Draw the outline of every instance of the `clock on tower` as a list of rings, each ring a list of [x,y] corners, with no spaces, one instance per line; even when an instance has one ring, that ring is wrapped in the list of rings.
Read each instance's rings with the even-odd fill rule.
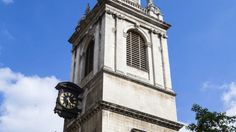
[[[81,106],[82,98],[78,97],[83,93],[83,89],[82,89],[78,86],[75,84],[71,82],[59,82],[55,88],[58,90],[58,95],[56,103],[56,108],[55,106],[54,112],[58,114],[59,116],[64,118],[67,119],[75,118],[77,117],[79,112],[81,112],[81,109],[78,108],[78,106]]]

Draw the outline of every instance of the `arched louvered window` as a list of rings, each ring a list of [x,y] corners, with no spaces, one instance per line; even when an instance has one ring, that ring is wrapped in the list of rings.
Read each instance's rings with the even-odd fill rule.
[[[85,75],[83,76],[87,76],[93,69],[93,64],[94,58],[93,60],[94,56],[94,40],[91,40],[87,48],[86,53],[85,68]]]
[[[143,38],[139,33],[133,30],[129,30],[127,33],[128,33],[127,39],[126,44],[127,42],[127,65],[133,67],[146,71],[148,70],[147,61],[147,53],[144,39]]]

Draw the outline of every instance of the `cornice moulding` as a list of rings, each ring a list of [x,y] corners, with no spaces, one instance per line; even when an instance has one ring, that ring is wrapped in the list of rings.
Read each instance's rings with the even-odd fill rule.
[[[171,25],[163,21],[157,19],[149,15],[148,14],[145,8],[143,8],[139,5],[126,4],[129,3],[124,1],[130,1],[128,0],[101,0],[101,2],[98,2],[95,6],[87,15],[83,20],[81,20],[75,30],[75,31],[68,41],[73,44],[75,43],[79,36],[81,38],[80,34],[85,34],[82,32],[86,32],[86,29],[87,31],[89,27],[87,26],[91,25],[91,22],[96,23],[99,19],[100,17],[104,15],[104,13],[112,14],[116,15],[119,19],[126,19],[128,18],[124,16],[117,13],[106,7],[106,5],[109,5],[125,12],[150,23],[159,27],[165,30],[168,30],[171,26]]]
[[[82,116],[75,120],[71,124],[67,126],[67,129],[77,128],[86,121],[90,119],[92,116],[101,111],[104,110],[116,113],[134,118],[140,120],[144,121],[161,126],[174,130],[178,130],[183,127],[183,124],[165,119],[139,111],[132,109],[119,105],[112,103],[104,101],[98,101],[84,114]]]

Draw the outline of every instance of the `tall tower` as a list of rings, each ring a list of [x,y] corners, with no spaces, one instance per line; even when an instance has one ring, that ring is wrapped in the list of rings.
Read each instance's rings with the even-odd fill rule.
[[[183,126],[177,122],[175,94],[172,88],[169,61],[168,54],[166,30],[171,26],[164,21],[159,8],[155,7],[152,0],[147,0],[147,8],[142,8],[140,0],[99,0],[92,10],[88,8],[84,16],[80,21],[75,31],[69,40],[73,47],[72,53],[73,53],[71,77],[73,82],[78,84],[84,89],[83,102],[79,107],[82,107],[82,113],[75,119],[65,121],[64,132],[174,132],[179,130]]]

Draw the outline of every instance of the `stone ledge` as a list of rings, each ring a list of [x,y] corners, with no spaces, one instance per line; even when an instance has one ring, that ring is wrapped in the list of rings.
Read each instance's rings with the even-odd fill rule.
[[[80,124],[82,124],[89,119],[98,112],[104,110],[110,111],[116,113],[130,117],[147,122],[161,126],[177,131],[183,127],[183,124],[165,119],[152,115],[145,113],[132,109],[122,106],[112,103],[104,101],[99,101],[91,107],[85,114],[80,117],[70,126],[66,129],[74,128],[78,128],[79,125]],[[77,124],[78,122],[79,124]]]

